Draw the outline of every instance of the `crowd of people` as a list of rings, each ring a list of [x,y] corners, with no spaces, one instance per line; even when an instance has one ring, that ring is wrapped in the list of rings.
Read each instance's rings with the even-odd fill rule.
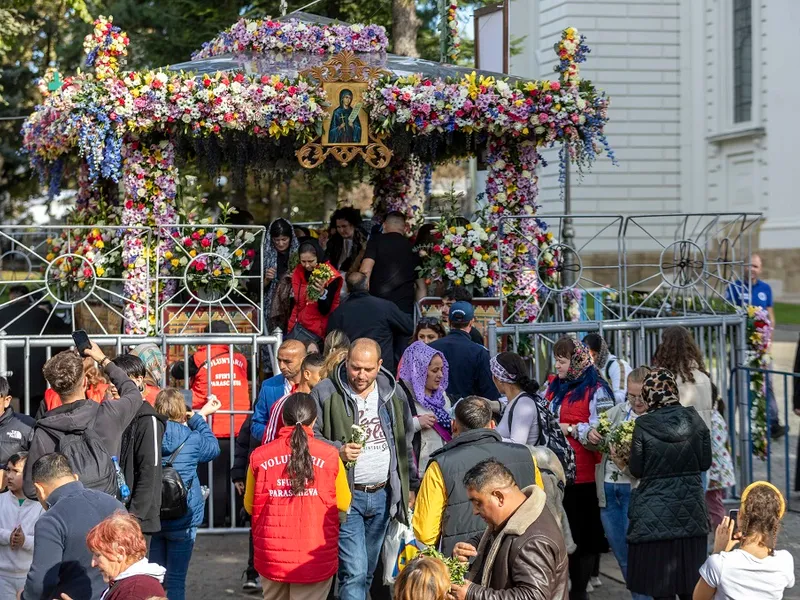
[[[42,364],[44,387],[35,420],[11,409],[12,396],[21,393],[0,377],[0,461],[4,474],[0,504],[0,596],[25,599],[182,600],[198,528],[234,525],[240,510],[250,516],[249,552],[243,589],[271,600],[390,600],[515,600],[522,597],[585,600],[598,584],[599,555],[611,549],[633,599],[780,598],[794,583],[792,556],[776,546],[785,503],[780,491],[764,481],[751,485],[742,496],[737,523],[724,514],[724,491],[734,484],[723,407],[692,333],[678,325],[665,330],[649,366],[631,364],[613,353],[603,336],[563,337],[552,344],[553,375],[537,383],[526,360],[511,351],[490,356],[476,322],[471,293],[459,286],[445,292],[442,317],[414,319],[415,303],[427,293],[402,215],[390,213],[381,230],[365,231],[356,210],[344,208],[335,212],[327,238],[321,240],[281,218],[269,225],[264,258],[264,319],[286,333],[275,357],[277,371],[257,382],[250,379],[257,367],[227,343],[200,347],[186,360],[168,364],[157,345],[145,343],[109,360],[98,346],[60,352]],[[386,551],[396,530],[404,529],[421,555],[407,562]],[[466,580],[452,576],[441,555],[466,563]],[[609,430],[631,425],[629,442],[610,441]],[[206,333],[221,336],[231,333],[225,322],[213,321]],[[164,386],[169,376],[188,388]],[[716,527],[712,555],[707,543]]]

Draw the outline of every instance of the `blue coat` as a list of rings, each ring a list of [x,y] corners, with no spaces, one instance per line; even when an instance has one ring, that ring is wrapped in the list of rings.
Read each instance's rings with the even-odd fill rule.
[[[213,461],[220,453],[219,444],[211,429],[200,414],[195,413],[185,425],[168,420],[162,443],[162,465],[166,465],[173,452],[185,441],[187,441],[173,462],[173,466],[180,475],[184,483],[189,490],[188,501],[189,511],[181,518],[161,521],[161,531],[175,531],[199,526],[203,522],[205,504],[197,474],[198,464]]]
[[[486,348],[472,341],[468,333],[452,328],[448,335],[430,344],[431,347],[443,353],[448,363],[449,369],[449,384],[446,392],[457,400],[471,395],[477,395],[492,400],[498,400],[499,393],[493,382],[489,364],[489,353]]]
[[[263,439],[266,426],[269,420],[271,408],[279,399],[285,395],[284,387],[286,380],[282,374],[278,374],[268,379],[263,382],[255,405],[251,425],[251,434],[254,439],[255,446],[260,446]]]

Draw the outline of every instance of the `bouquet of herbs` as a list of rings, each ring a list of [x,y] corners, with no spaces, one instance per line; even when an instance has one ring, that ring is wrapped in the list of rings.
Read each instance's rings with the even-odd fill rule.
[[[635,420],[629,420],[622,423],[613,429],[607,439],[608,445],[614,449],[615,464],[622,470],[627,467],[630,459],[632,441],[632,437],[635,425]]]
[[[325,285],[337,275],[329,265],[323,263],[317,265],[313,270],[308,280],[307,295],[308,301],[315,302],[319,300],[324,292],[320,292],[320,290],[316,287],[321,283]]]
[[[468,572],[469,566],[467,562],[462,562],[455,558],[449,557],[445,557],[443,554],[432,547],[427,547],[419,553],[439,560],[444,563],[448,570],[451,584],[458,585],[463,585],[465,582],[465,576]]]
[[[351,430],[351,435],[350,439],[348,443],[359,444],[357,445],[363,446],[367,440],[366,430],[362,425],[353,424]],[[349,461],[345,464],[345,468],[350,469],[354,467],[357,461]]]

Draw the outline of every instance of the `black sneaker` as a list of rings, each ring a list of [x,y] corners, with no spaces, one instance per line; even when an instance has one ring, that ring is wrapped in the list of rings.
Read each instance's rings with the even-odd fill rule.
[[[781,438],[788,433],[790,427],[782,425],[778,423],[772,426],[770,430],[770,435],[773,440],[777,440]]]
[[[254,593],[261,592],[262,590],[258,577],[252,579],[247,579],[244,583],[242,587],[242,591],[249,593]]]

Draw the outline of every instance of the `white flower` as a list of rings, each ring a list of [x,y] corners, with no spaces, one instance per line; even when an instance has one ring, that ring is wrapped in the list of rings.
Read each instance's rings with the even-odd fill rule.
[[[467,284],[471,284],[474,282],[475,278],[472,274],[466,274],[464,277],[464,282]]]

